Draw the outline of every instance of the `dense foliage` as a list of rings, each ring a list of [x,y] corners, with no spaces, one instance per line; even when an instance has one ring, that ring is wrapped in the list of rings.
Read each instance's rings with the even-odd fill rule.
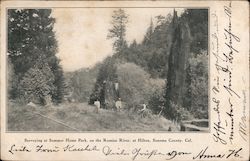
[[[78,100],[83,102],[88,98],[91,105],[96,100],[100,100],[103,108],[113,108],[115,101],[120,97],[125,107],[130,109],[133,108],[139,110],[144,103],[154,114],[161,115],[169,119],[179,120],[197,118],[208,118],[208,71],[207,40],[208,28],[207,24],[208,18],[208,12],[204,9],[187,9],[179,16],[174,17],[173,13],[165,16],[160,15],[150,19],[149,25],[142,42],[136,42],[136,40],[128,44],[125,39],[128,16],[123,9],[119,9],[113,12],[111,27],[107,34],[113,41],[114,54],[106,59],[96,67],[87,70],[85,69],[73,73],[71,79],[71,85],[74,89],[73,96]],[[168,92],[167,85],[171,83],[176,76],[183,81],[180,88],[182,92],[178,94],[178,99],[167,98]],[[180,57],[185,52],[185,58],[181,60]],[[119,87],[118,93],[115,89],[117,83]],[[179,61],[174,62],[170,56]],[[174,95],[171,91],[169,95]],[[177,73],[170,71],[178,71]]]
[[[44,75],[46,71],[42,72],[38,72],[36,76],[47,77],[43,80],[52,79],[48,77],[51,76],[55,79],[51,82],[55,88],[48,89],[53,101],[56,103],[60,103],[63,99],[64,87],[64,83],[63,72],[61,67],[59,63],[59,59],[56,57],[57,49],[57,43],[53,29],[53,26],[55,22],[55,19],[51,17],[51,9],[8,9],[8,58],[10,63],[13,64],[13,71],[15,78],[11,78],[17,82],[11,87],[10,96],[13,99],[20,97],[22,92],[27,88],[22,88],[21,92],[19,86],[22,82],[26,82],[26,87],[28,82],[32,83],[32,80],[26,80],[31,78],[32,72],[39,71],[36,65],[43,62],[48,66],[42,70],[47,70],[48,73],[52,72],[53,73],[48,75]],[[34,90],[30,93],[34,93],[36,89],[34,88],[28,90]],[[10,86],[14,83],[10,82]],[[46,80],[45,82],[40,82],[46,84]]]
[[[70,99],[73,99],[78,102],[88,102],[89,100],[89,98],[92,93],[96,80],[97,75],[100,68],[100,64],[98,64],[91,68],[85,68],[78,70],[74,72],[69,72],[65,74],[65,78],[68,83],[66,90],[69,95]]]
[[[120,95],[123,101],[131,107],[137,106],[139,104],[146,103],[153,113],[162,115],[168,118],[177,120],[190,119],[194,117],[199,118],[208,118],[208,97],[207,90],[208,86],[207,45],[207,32],[208,34],[207,17],[208,15],[207,10],[188,9],[180,16],[168,14],[167,16],[158,15],[153,21],[152,19],[142,42],[138,44],[135,40],[127,47],[123,47],[120,51],[115,53],[112,57],[108,58],[113,64],[112,69],[105,70],[109,65],[105,62],[99,72],[93,93],[99,93],[99,98],[105,90],[100,90],[103,86],[102,82],[107,80],[117,82],[117,78],[120,85]],[[160,86],[154,90],[154,85],[149,81],[161,80]],[[168,85],[179,82],[178,91],[174,85],[172,91],[169,92]],[[114,78],[110,77],[111,73],[116,75]],[[179,57],[184,54],[184,58]],[[173,58],[169,58],[170,54]]]
[[[203,51],[203,52],[197,55],[196,54],[191,55],[188,61],[187,73],[188,73],[186,81],[187,81],[186,93],[184,95],[184,107],[193,113],[195,117],[200,118],[208,118],[208,67],[208,58],[207,51]]]
[[[55,92],[55,88],[54,84],[55,78],[47,63],[42,61],[38,59],[37,63],[25,73],[21,81],[20,82],[19,88],[20,94],[25,101],[31,101],[37,103],[41,103],[44,105],[50,104],[51,100],[51,96],[54,94],[51,92]]]
[[[128,104],[131,107],[135,105],[144,104],[148,104],[148,100],[150,99],[151,94],[162,89],[165,85],[164,80],[160,79],[154,79],[150,78],[150,75],[139,66],[138,66],[133,63],[123,63],[125,64],[120,64],[117,67],[118,81],[120,85],[119,87],[120,95],[122,96],[122,100]]]

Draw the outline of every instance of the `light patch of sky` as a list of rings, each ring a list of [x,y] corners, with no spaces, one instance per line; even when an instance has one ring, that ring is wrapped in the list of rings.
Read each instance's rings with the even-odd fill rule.
[[[52,15],[56,20],[54,28],[58,42],[58,51],[57,55],[61,60],[61,65],[65,71],[73,71],[82,68],[93,67],[96,63],[101,61],[107,57],[107,56],[112,55],[112,40],[107,40],[108,29],[112,26],[110,23],[112,18],[112,14],[115,9],[113,8],[73,8],[62,9],[56,8],[58,9],[53,9]],[[161,15],[165,16],[170,13],[171,15],[173,12],[173,8],[128,8],[124,9],[129,16],[129,22],[127,27],[126,38],[130,44],[134,39],[138,42],[141,42],[145,34],[150,22],[150,19],[156,16]],[[184,9],[176,9],[179,15]]]

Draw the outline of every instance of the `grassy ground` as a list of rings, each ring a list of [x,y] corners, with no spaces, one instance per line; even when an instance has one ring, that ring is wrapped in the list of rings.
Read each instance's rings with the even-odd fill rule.
[[[41,107],[19,106],[14,103],[10,103],[8,107],[8,130],[11,131],[168,131],[169,127],[171,126],[172,131],[178,131],[178,128],[170,121],[164,118],[153,115],[150,117],[141,118],[138,114],[126,111],[117,112],[115,111],[100,109],[99,113],[96,113],[93,106],[91,106],[85,103],[71,103],[63,104],[59,106],[45,107]]]

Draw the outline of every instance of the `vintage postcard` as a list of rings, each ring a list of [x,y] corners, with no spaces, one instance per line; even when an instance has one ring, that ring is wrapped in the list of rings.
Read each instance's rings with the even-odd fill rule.
[[[249,160],[249,26],[249,3],[245,1],[16,1],[1,1],[1,160],[89,160],[140,161],[151,160],[155,161],[172,160],[234,160],[245,161]]]

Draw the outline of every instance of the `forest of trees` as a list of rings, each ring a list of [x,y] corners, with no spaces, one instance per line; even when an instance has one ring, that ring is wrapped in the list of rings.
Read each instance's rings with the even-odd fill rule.
[[[9,83],[8,87],[9,99],[19,100],[24,103],[33,102],[44,105],[50,104],[51,102],[58,103],[62,102],[64,94],[64,79],[62,67],[60,66],[58,57],[56,55],[58,49],[54,31],[53,30],[53,26],[55,22],[55,19],[51,17],[51,9],[8,9],[8,59],[9,73],[8,77]]]
[[[208,58],[207,47],[208,41],[207,37],[208,31],[208,13],[206,9],[186,9],[181,16],[177,16],[176,12],[163,16],[162,15],[155,17],[156,24],[152,19],[142,42],[138,43],[134,40],[130,45],[125,39],[126,35],[126,26],[129,17],[124,10],[120,9],[114,12],[112,24],[113,28],[109,30],[108,38],[113,38],[114,44],[114,53],[112,57],[108,57],[101,65],[90,99],[90,103],[97,99],[103,104],[103,108],[108,108],[104,105],[114,106],[114,102],[120,97],[128,109],[133,108],[137,108],[137,105],[144,103],[148,105],[152,112],[156,114],[160,113],[167,118],[181,120],[195,118],[208,118]],[[112,83],[119,83],[119,95],[117,96],[113,91]],[[179,87],[175,84],[179,82]]]
[[[77,71],[73,72],[64,73],[60,65],[60,61],[56,54],[58,50],[57,42],[53,28],[55,20],[51,15],[51,9],[8,9],[8,91],[9,99],[14,100],[18,100],[24,103],[32,102],[43,105],[47,105],[51,103],[57,104],[62,103],[66,93],[71,92],[74,100],[78,102],[88,102],[92,105],[96,99],[101,101],[101,108],[113,108],[115,101],[121,98],[125,109],[131,110],[138,110],[140,104],[146,104],[149,109],[155,114],[160,114],[169,119],[173,119],[182,120],[196,118],[208,118],[208,10],[204,9],[186,9],[179,17],[174,10],[173,14],[161,15],[152,18],[142,41],[137,43],[135,39],[132,43],[126,41],[126,31],[129,20],[129,16],[124,9],[118,9],[114,11],[112,16],[111,27],[107,32],[107,39],[113,40],[113,55],[108,57],[100,63],[91,68],[81,69]],[[115,90],[115,85],[119,85],[119,90]]]

